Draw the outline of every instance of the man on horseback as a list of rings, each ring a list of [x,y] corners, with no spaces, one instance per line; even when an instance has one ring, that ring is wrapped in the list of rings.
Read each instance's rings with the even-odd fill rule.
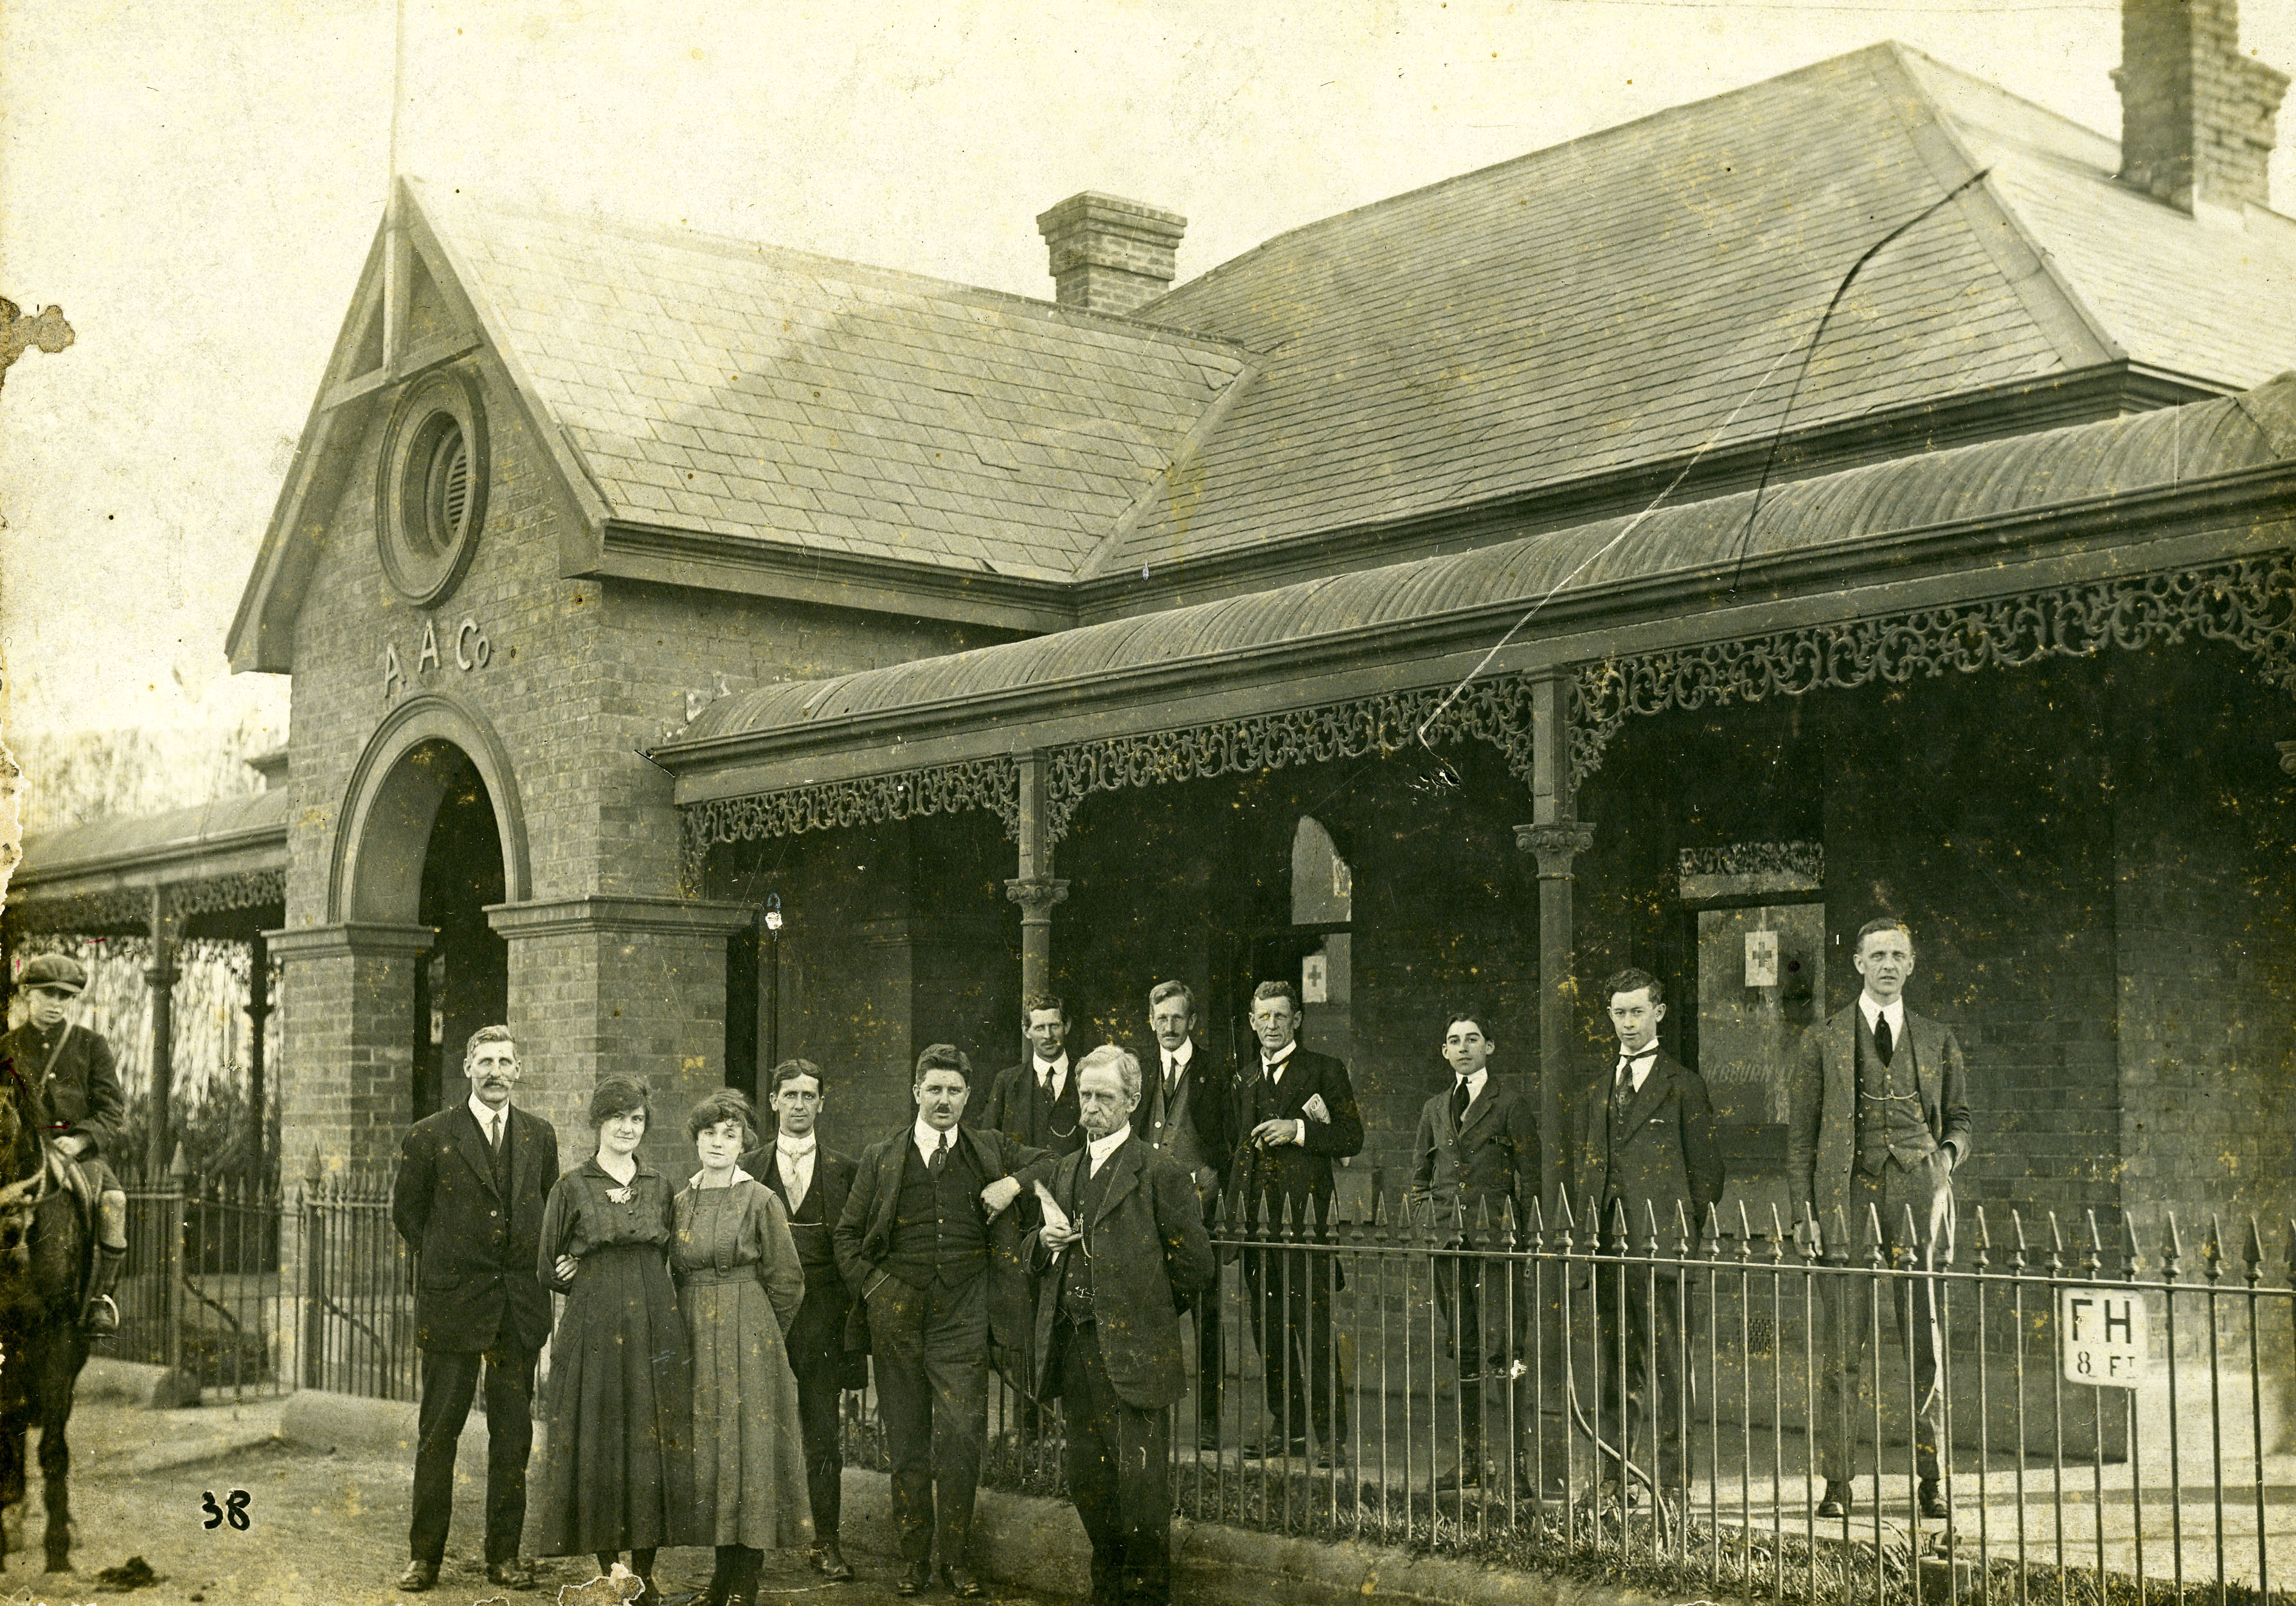
[[[70,1004],[84,992],[88,978],[83,965],[66,956],[50,954],[35,957],[25,965],[18,984],[29,995],[27,1021],[0,1040],[0,1060],[5,1060],[18,1085],[46,1109],[46,1138],[77,1197],[92,1203],[96,1242],[82,1326],[91,1338],[107,1338],[119,1330],[119,1316],[111,1295],[127,1252],[126,1194],[102,1154],[118,1144],[126,1108],[112,1049],[102,1036],[67,1018]]]

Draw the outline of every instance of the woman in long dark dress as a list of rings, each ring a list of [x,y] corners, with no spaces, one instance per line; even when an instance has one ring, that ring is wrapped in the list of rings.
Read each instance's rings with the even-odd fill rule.
[[[604,1572],[627,1550],[632,1571],[644,1580],[643,1606],[660,1601],[652,1577],[657,1546],[681,1543],[693,1510],[691,1358],[668,1266],[674,1210],[669,1182],[636,1155],[650,1115],[650,1091],[636,1079],[616,1076],[601,1081],[591,1099],[590,1117],[598,1132],[597,1154],[558,1180],[545,1207],[538,1275],[546,1285],[569,1296],[552,1342],[536,1552],[544,1555],[594,1554]]]
[[[783,1338],[806,1294],[804,1272],[779,1195],[737,1167],[738,1157],[753,1141],[750,1106],[742,1093],[726,1088],[705,1096],[688,1117],[701,1169],[676,1197],[672,1260],[694,1355],[694,1509],[701,1531],[693,1537],[716,1545],[718,1568],[698,1606],[753,1606],[764,1549],[795,1546],[809,1537],[809,1514],[796,1386]]]

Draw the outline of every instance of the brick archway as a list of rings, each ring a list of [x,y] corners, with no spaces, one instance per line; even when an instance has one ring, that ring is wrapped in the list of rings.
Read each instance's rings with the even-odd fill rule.
[[[442,745],[457,750],[475,766],[491,800],[503,847],[505,896],[513,904],[531,897],[529,847],[522,807],[508,754],[486,717],[452,695],[433,693],[410,698],[381,721],[352,771],[332,843],[327,896],[327,922],[409,926],[417,923],[423,863],[433,820],[447,784],[449,766],[425,762],[425,750]]]

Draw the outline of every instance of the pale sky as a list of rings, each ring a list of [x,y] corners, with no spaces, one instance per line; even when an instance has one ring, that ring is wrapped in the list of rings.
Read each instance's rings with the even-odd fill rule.
[[[1049,298],[1035,213],[1079,188],[1111,190],[1185,213],[1184,279],[1289,226],[1890,37],[2117,136],[2118,4],[1999,0],[1929,4],[1555,0],[1536,3],[1239,4],[1231,0],[1029,0],[945,5],[407,1],[400,166],[438,185],[744,236]],[[0,291],[27,310],[60,303],[78,337],[65,353],[27,352],[0,388],[0,630],[9,729],[34,731],[285,720],[283,679],[228,673],[222,641],[381,214],[390,160],[396,0],[209,0],[126,6],[75,0],[0,0]],[[2296,70],[2296,2],[2250,0],[2242,43],[2276,67]],[[2292,106],[2274,170],[2278,210],[2296,212]]]

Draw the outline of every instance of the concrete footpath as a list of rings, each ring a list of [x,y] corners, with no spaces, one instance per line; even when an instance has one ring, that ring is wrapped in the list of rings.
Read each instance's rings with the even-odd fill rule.
[[[1182,1520],[1175,1523],[1177,1598],[1210,1606],[1336,1606],[1341,1602],[1443,1602],[1471,1606],[1659,1606],[1656,1598],[1640,1593],[1375,1546],[1318,1543]],[[280,1400],[169,1410],[138,1409],[115,1399],[92,1401],[74,1420],[76,1454],[90,1475],[133,1474],[219,1457],[276,1438],[300,1448],[367,1454],[412,1454],[415,1406],[305,1390]],[[1039,1594],[1076,1598],[1089,1594],[1088,1551],[1073,1509],[1063,1503],[983,1490],[978,1498],[974,1551],[982,1572],[997,1583]],[[880,1472],[847,1470],[842,1538],[849,1552],[890,1568],[897,1551],[887,1478]],[[482,1457],[486,1430],[477,1416],[464,1433],[464,1455]]]

